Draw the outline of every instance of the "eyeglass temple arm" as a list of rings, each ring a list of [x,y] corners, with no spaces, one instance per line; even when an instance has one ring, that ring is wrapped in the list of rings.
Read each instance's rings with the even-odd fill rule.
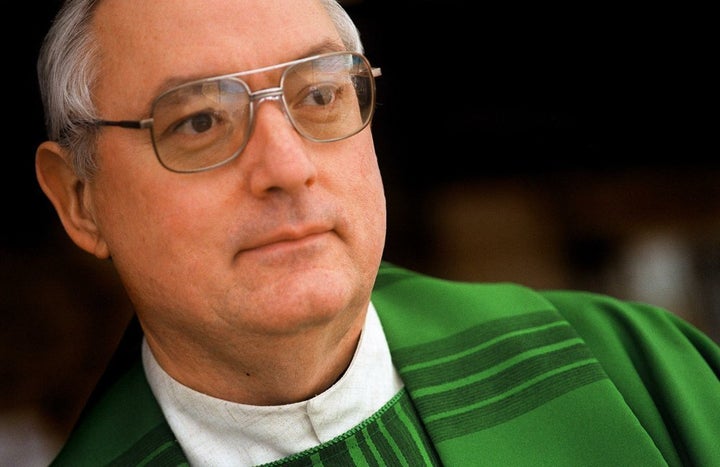
[[[99,126],[113,126],[125,128],[140,129],[151,128],[153,119],[151,118],[142,120],[137,121],[125,120],[118,121],[104,120],[96,120],[94,123]]]

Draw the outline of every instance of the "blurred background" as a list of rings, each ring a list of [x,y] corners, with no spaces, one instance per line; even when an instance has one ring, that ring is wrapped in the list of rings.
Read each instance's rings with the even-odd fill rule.
[[[660,305],[677,313],[720,342],[720,167],[717,144],[717,116],[711,120],[711,69],[707,63],[710,39],[699,12],[666,11],[660,4],[637,10],[606,4],[575,6],[508,6],[437,0],[395,1],[366,0],[344,2],[360,28],[370,62],[382,68],[374,132],[388,200],[388,234],[385,258],[403,266],[450,279],[519,282],[533,287],[585,289]],[[0,466],[46,465],[63,442],[133,312],[109,263],[98,261],[71,245],[34,178],[34,150],[45,137],[34,69],[37,50],[60,1],[46,0],[30,6],[15,6],[12,17],[21,29],[5,42],[21,50],[9,57],[9,105],[4,117],[12,144],[6,148],[6,180],[2,188],[6,215],[0,241],[0,381]]]

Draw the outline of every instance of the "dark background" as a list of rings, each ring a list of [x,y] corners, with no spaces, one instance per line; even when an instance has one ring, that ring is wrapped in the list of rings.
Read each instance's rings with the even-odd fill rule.
[[[429,274],[463,280],[514,281],[541,288],[581,288],[649,301],[672,309],[720,341],[720,173],[717,142],[716,78],[708,63],[716,59],[705,22],[708,12],[607,4],[519,6],[436,0],[396,1],[365,0],[346,4],[360,28],[370,62],[382,68],[374,132],[388,197],[387,259]],[[34,151],[45,135],[34,67],[38,47],[59,2],[50,0],[24,6],[10,4],[9,22],[17,23],[17,31],[5,39],[9,64],[5,74],[5,182],[1,190],[6,215],[0,235],[0,311],[5,326],[0,327],[0,464],[25,465],[52,455],[66,435],[132,311],[109,264],[97,261],[70,244],[34,177]]]

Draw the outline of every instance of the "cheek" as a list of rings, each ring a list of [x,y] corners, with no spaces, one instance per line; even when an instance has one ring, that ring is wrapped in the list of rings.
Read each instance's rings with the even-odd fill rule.
[[[98,222],[111,254],[116,262],[130,266],[137,262],[145,262],[147,267],[154,269],[180,266],[180,256],[186,261],[190,259],[213,241],[212,228],[221,225],[221,212],[213,212],[217,208],[206,191],[197,192],[188,182],[175,174],[149,170],[134,172],[115,168],[107,171],[113,177],[99,178],[96,203]],[[207,222],[208,217],[214,219],[213,223]]]
[[[359,176],[357,177],[358,185],[354,188],[359,192],[356,194],[366,201],[365,209],[370,210],[379,214],[384,218],[385,206],[384,188],[382,179],[373,145],[372,139],[369,137],[366,142],[354,156],[357,161],[357,165],[354,169]]]
[[[352,209],[358,226],[354,230],[356,235],[361,238],[366,248],[373,249],[382,248],[384,243],[386,223],[386,202],[383,183],[371,139],[369,137],[365,145],[360,145],[356,151],[348,151],[354,163],[340,164],[338,178],[349,191],[344,202],[344,209]]]
[[[188,177],[169,172],[157,162],[147,134],[143,132],[135,132],[128,134],[122,134],[113,139],[108,138],[104,140],[108,147],[100,146],[100,170],[95,184],[97,191],[96,199],[104,230],[104,234],[117,245],[132,243],[137,247],[149,244],[157,247],[196,232],[204,216],[208,215],[207,208],[209,196],[207,192],[195,193],[203,185],[193,184]]]
[[[179,298],[189,303],[195,300],[188,297],[199,297],[203,289],[207,289],[206,278],[218,276],[214,269],[225,260],[224,238],[221,238],[222,213],[213,211],[209,202],[203,203],[187,192],[165,189],[126,190],[105,204],[106,208],[102,215],[104,233],[113,262],[136,305],[140,307],[155,306],[159,303],[177,307]],[[179,284],[184,284],[183,290],[176,289]]]

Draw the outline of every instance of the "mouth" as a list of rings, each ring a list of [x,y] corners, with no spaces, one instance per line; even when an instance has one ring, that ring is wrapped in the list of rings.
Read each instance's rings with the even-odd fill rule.
[[[290,255],[297,255],[304,252],[308,253],[318,248],[322,248],[323,243],[327,241],[332,234],[332,230],[325,227],[314,226],[316,227],[290,228],[285,228],[277,232],[262,238],[246,248],[242,249],[238,255],[261,255],[268,258],[280,258]]]
[[[263,251],[269,253],[273,252],[306,247],[320,240],[320,238],[327,232],[319,232],[300,236],[282,238],[262,244],[252,249],[255,251]]]

